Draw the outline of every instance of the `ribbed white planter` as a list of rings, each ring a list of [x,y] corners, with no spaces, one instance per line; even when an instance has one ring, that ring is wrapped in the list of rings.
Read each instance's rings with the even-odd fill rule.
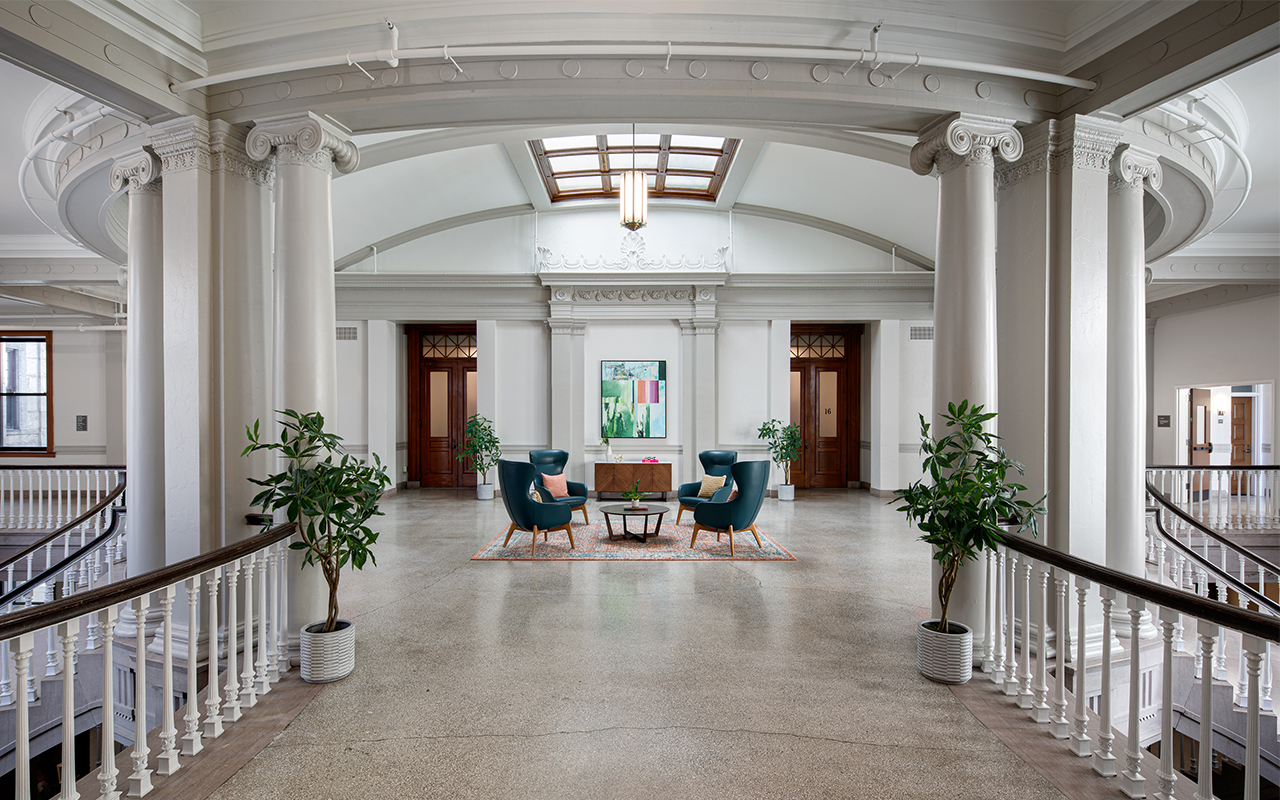
[[[791,484],[779,484],[777,489],[778,495],[778,500],[783,501],[795,501],[795,485]]]
[[[350,620],[338,619],[336,631],[323,633],[324,621],[311,624],[302,629],[300,647],[301,676],[307,683],[324,683],[339,680],[347,676],[353,671],[355,663],[355,640],[354,625]]]
[[[918,623],[917,632],[917,664],[919,672],[927,678],[936,682],[951,684],[963,684],[970,680],[972,673],[973,635],[971,629],[959,623],[949,622],[948,628],[962,627],[964,633],[942,633],[927,628],[926,623],[936,623],[937,619]]]
[[[477,485],[477,500],[494,500],[494,484],[481,483]]]

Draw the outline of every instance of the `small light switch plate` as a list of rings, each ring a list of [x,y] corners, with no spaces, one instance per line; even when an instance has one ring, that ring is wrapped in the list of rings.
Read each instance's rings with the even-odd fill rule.
[[[87,431],[87,415],[76,415],[76,425],[75,430],[78,432],[83,432]]]

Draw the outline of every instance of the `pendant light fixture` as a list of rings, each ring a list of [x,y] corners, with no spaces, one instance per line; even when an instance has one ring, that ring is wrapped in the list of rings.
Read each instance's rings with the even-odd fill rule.
[[[635,168],[635,126],[633,122],[632,140],[631,169],[621,174],[620,209],[621,225],[633,232],[647,225],[647,181],[644,172]]]

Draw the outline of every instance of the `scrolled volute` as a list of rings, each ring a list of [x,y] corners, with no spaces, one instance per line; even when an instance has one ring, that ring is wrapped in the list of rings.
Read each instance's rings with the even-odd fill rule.
[[[1156,154],[1128,144],[1122,144],[1116,151],[1111,161],[1111,169],[1113,176],[1123,184],[1137,187],[1145,180],[1152,188],[1158,190],[1162,186],[1163,171]]]
[[[310,113],[302,113],[258,120],[246,139],[246,151],[252,160],[259,161],[266,159],[276,147],[287,144],[296,147],[303,155],[313,155],[326,148],[330,152],[339,172],[350,174],[359,164],[359,151],[349,137],[349,132]]]
[[[127,185],[129,189],[139,189],[155,180],[160,174],[160,163],[155,155],[143,148],[123,156],[116,158],[110,171],[110,185],[113,191],[119,191]]]
[[[960,114],[956,114],[943,119],[920,134],[920,140],[912,149],[910,156],[911,167],[917,174],[926,175],[930,173],[944,150],[952,155],[971,160],[988,160],[996,153],[1007,162],[1017,161],[1023,153],[1023,140],[1011,121],[1000,118]]]

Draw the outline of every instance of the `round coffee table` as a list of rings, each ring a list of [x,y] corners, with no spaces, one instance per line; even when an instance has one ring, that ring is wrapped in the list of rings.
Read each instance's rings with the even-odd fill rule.
[[[649,503],[644,505],[641,509],[633,509],[627,504],[604,506],[599,509],[604,516],[610,541],[625,538],[631,538],[645,543],[649,537],[657,535],[661,526],[663,515],[671,509],[667,506]],[[642,533],[627,531],[626,522],[629,517],[644,517],[644,529]],[[615,536],[610,519],[610,515],[621,517],[621,532]],[[657,517],[652,531],[649,530],[649,517]]]

